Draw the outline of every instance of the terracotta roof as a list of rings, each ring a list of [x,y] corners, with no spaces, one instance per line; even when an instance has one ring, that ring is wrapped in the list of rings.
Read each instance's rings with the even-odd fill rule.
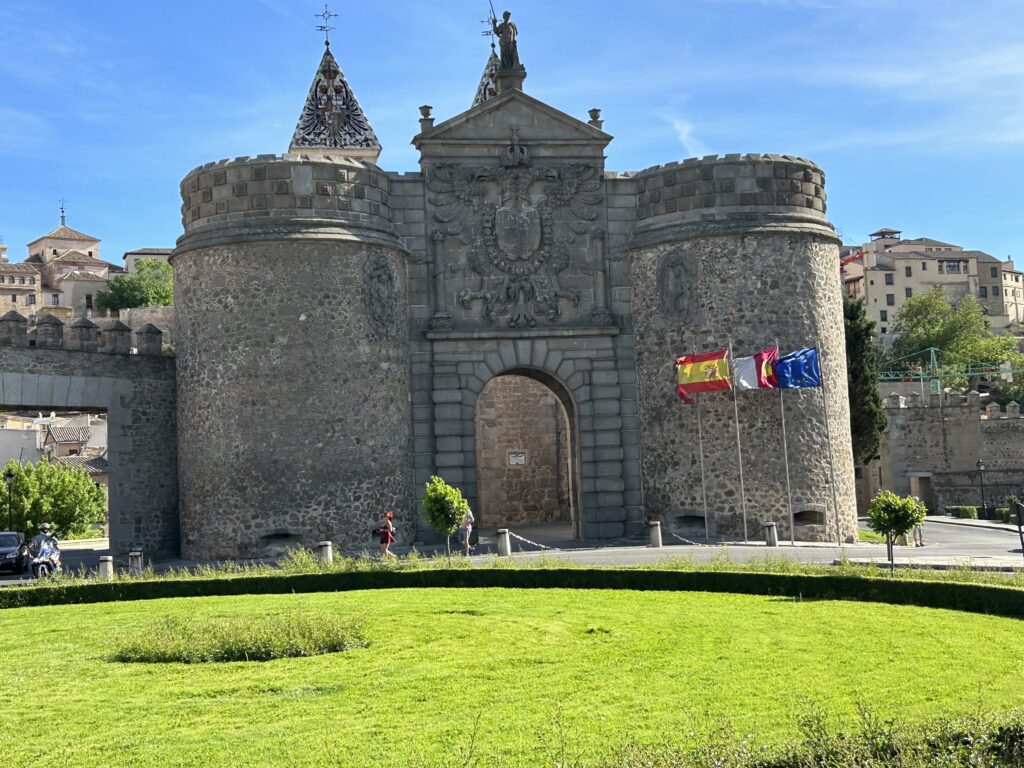
[[[104,474],[109,474],[109,467],[107,459],[101,455],[78,455],[74,456],[57,457],[52,459],[51,463],[60,465],[69,468],[81,468],[91,475]]]
[[[0,272],[11,273],[21,273],[37,275],[39,271],[31,265],[24,262],[14,263],[6,263],[0,262]]]
[[[906,239],[901,240],[901,244],[918,244],[928,246],[934,246],[957,247],[955,244],[948,243],[921,236],[920,238]]]
[[[48,433],[56,443],[83,443],[87,442],[91,435],[91,431],[89,427],[59,427],[49,426]]]
[[[31,245],[44,239],[57,239],[95,242],[99,243],[98,239],[63,225],[48,233],[28,244]]]
[[[163,255],[170,255],[174,249],[168,248],[144,248],[125,252],[124,255],[126,257],[130,255],[142,255],[146,254]]]

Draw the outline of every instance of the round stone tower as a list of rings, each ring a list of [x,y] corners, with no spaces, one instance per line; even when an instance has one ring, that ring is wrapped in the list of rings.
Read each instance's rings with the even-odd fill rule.
[[[729,155],[684,161],[649,169],[637,174],[637,228],[629,249],[639,388],[644,502],[648,515],[676,528],[696,534],[760,537],[763,523],[775,521],[781,537],[790,538],[790,499],[794,533],[797,540],[852,541],[857,533],[838,248],[840,241],[825,215],[824,177],[820,168],[803,158],[773,155]],[[700,395],[700,426],[696,407],[682,405],[674,392],[674,359],[681,354],[727,348],[731,342],[736,358],[779,344],[781,355],[805,347],[819,347],[824,387],[783,390],[767,389],[737,392],[739,439],[731,392]],[[787,493],[785,455],[788,451],[789,480]],[[741,452],[744,494],[740,492]],[[701,444],[705,483],[701,483]],[[783,408],[786,438],[783,444]]]
[[[328,49],[315,78],[289,154],[209,163],[188,173],[181,185],[184,232],[173,255],[177,325],[178,424],[182,554],[189,559],[277,554],[287,546],[329,539],[346,548],[369,546],[368,528],[389,509],[412,531],[412,515],[408,315],[406,254],[391,225],[388,176],[373,163],[381,149]]]

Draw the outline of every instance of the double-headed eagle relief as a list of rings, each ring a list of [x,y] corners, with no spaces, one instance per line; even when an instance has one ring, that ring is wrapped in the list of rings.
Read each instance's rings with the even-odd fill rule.
[[[531,167],[528,149],[520,144],[514,127],[512,143],[502,153],[502,164],[496,167],[476,167],[442,164],[431,168],[426,179],[436,222],[446,225],[447,235],[459,237],[469,269],[481,278],[478,289],[463,289],[457,297],[464,308],[483,301],[482,319],[491,324],[502,318],[511,327],[535,327],[539,316],[553,323],[561,317],[561,300],[579,304],[579,290],[560,286],[558,277],[570,264],[572,242],[600,215],[597,207],[603,199],[599,168],[594,164],[576,163],[559,166]]]
[[[339,149],[348,148],[380,149],[380,144],[329,49],[324,55],[297,126],[292,142],[292,148],[314,147]]]

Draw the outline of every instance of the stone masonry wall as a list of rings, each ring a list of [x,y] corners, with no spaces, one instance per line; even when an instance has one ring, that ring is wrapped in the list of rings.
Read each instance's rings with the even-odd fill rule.
[[[682,406],[674,390],[674,360],[682,353],[726,348],[731,340],[735,356],[746,356],[778,343],[783,353],[806,346],[819,346],[826,387],[784,392],[790,476],[798,539],[851,540],[857,529],[840,289],[836,278],[837,240],[822,213],[824,194],[820,189],[798,201],[791,196],[779,203],[779,184],[821,182],[817,167],[798,159],[739,155],[657,168],[639,175],[642,219],[629,254],[633,284],[633,318],[636,325],[638,378],[641,395],[641,436],[645,505],[648,515],[672,524],[704,516],[696,408]],[[781,535],[789,537],[779,395],[777,389],[737,393],[749,536],[755,536],[763,522],[777,521]],[[710,535],[742,536],[744,531],[732,394],[727,392],[701,395]],[[689,212],[672,216],[650,197],[654,177],[662,190],[670,174],[678,184],[711,184],[699,204],[709,208],[694,218]],[[761,177],[764,188],[756,197],[732,199],[737,178],[747,178],[756,190]],[[679,172],[696,171],[701,181],[684,181]],[[838,531],[833,509],[838,501]]]
[[[523,376],[498,376],[485,387],[477,402],[476,434],[478,483],[480,490],[477,520],[481,526],[498,527],[568,521],[570,517],[567,425],[561,404],[544,385]]]
[[[175,380],[175,361],[173,357],[108,354],[57,349],[0,346],[0,403],[1,407],[47,411],[51,409],[105,410],[108,417],[109,503],[111,551],[120,555],[141,547],[148,557],[178,557],[179,533]]]

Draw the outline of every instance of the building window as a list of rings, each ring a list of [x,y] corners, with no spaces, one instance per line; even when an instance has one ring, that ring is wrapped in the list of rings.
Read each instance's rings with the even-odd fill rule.
[[[998,277],[998,267],[990,267],[990,273],[991,277],[995,278]]]
[[[992,296],[997,298],[1000,294],[1000,287],[998,286],[993,286],[992,289]]]
[[[869,280],[869,285],[873,286],[875,284],[873,279],[871,280]]]
[[[940,272],[944,271],[948,274],[960,274],[960,262],[956,261],[949,261],[947,262],[939,262],[940,266]]]
[[[886,334],[887,332],[887,327],[883,326],[880,329],[880,333],[882,334]]]
[[[85,294],[85,307],[89,310],[93,309],[93,295],[89,294]]]
[[[987,298],[988,296],[987,287],[983,286],[982,285],[979,289],[979,296],[982,298]]]
[[[921,265],[921,270],[922,272],[927,271],[927,262],[922,260]]]
[[[887,310],[880,310],[879,315],[879,319],[881,322],[885,322],[888,320],[887,313],[888,315]]]
[[[908,287],[906,288],[905,289],[905,297],[909,298],[912,297],[912,288]]]
[[[7,282],[10,284],[14,284],[15,282],[15,278],[13,275],[8,277]]]
[[[36,297],[33,293],[26,296],[26,304],[29,306],[35,306],[36,302]]]
[[[892,273],[885,273],[884,279],[885,285],[893,285],[894,281],[894,277]]]
[[[29,277],[29,284],[31,285],[35,285],[35,277]]]
[[[906,266],[905,269],[905,276],[907,277],[911,277],[912,275],[912,269],[910,266]]]
[[[17,294],[12,294],[11,297],[11,303],[13,304],[17,304],[17,300],[18,296]]]
[[[894,294],[886,294],[886,306],[895,306],[895,298]]]
[[[24,285],[26,282],[26,280],[24,276],[20,276],[18,280],[19,284]]]
[[[59,294],[52,294],[51,297],[53,306],[59,306],[60,304],[60,298]]]

